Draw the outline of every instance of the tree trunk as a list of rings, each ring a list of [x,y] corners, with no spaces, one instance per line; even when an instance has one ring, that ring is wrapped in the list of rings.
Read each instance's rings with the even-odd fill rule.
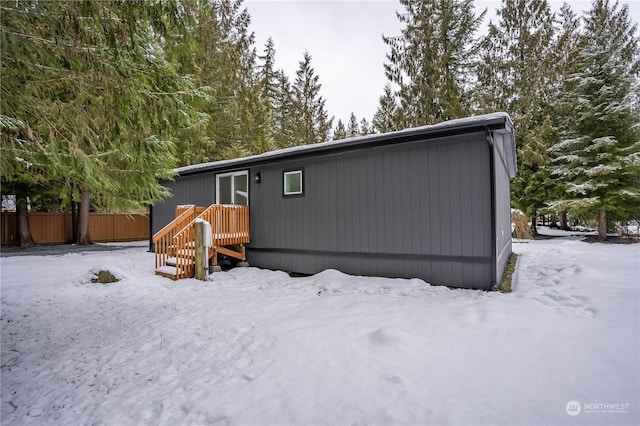
[[[72,232],[72,241],[75,242],[77,241],[78,231],[78,206],[76,202],[75,201],[71,201],[71,210]]]
[[[82,245],[89,244],[93,243],[90,236],[89,229],[90,191],[88,188],[84,187],[81,190],[81,200],[78,215],[78,223],[77,238],[76,243]]]
[[[607,227],[606,212],[605,210],[601,210],[599,211],[598,222],[598,239],[599,241],[603,241],[607,239]]]
[[[31,234],[28,213],[28,205],[27,197],[23,191],[16,191],[16,221],[17,245],[21,247],[27,247],[35,245],[35,242]]]
[[[551,216],[550,223],[550,227],[552,228],[556,228],[558,227],[557,222],[557,215],[553,214]]]
[[[531,233],[533,237],[535,237],[539,235],[538,231],[537,230],[537,213],[533,213],[531,217],[530,216],[531,224]]]
[[[560,229],[565,230],[569,230],[567,219],[567,213],[568,212],[564,211],[560,213]]]

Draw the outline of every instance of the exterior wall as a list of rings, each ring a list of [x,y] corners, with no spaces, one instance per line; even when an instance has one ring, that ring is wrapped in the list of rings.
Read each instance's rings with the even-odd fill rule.
[[[174,219],[176,204],[210,205],[215,202],[215,174],[249,169],[249,200],[251,220],[251,242],[247,247],[247,259],[253,266],[312,274],[331,267],[352,274],[395,277],[420,278],[433,284],[456,287],[490,289],[499,281],[511,250],[510,197],[508,160],[511,134],[493,133],[494,145],[490,149],[484,130],[475,133],[381,146],[364,146],[352,151],[312,154],[293,160],[279,159],[243,166],[241,161],[197,174],[180,176],[165,185],[173,191],[173,197],[155,205],[152,211],[152,234]],[[283,197],[283,173],[302,168],[304,195]],[[256,173],[260,173],[261,183],[255,183]]]
[[[177,205],[192,204],[200,206],[209,206],[215,202],[215,176],[212,172],[198,175],[184,176],[176,177],[175,181],[165,182],[162,184],[170,189],[173,196],[161,202],[154,205],[152,211],[152,220],[151,235],[155,234],[175,218],[175,209]]]
[[[496,215],[495,219],[496,245],[496,284],[500,283],[505,266],[512,252],[511,225],[510,180],[506,159],[506,144],[508,140],[503,134],[497,133],[493,133],[494,147],[495,204],[495,209]]]
[[[366,149],[268,165],[253,168],[250,175],[251,243],[248,247],[248,260],[256,266],[302,273],[316,273],[329,267],[353,274],[400,277],[419,277],[430,283],[461,287],[492,288],[494,272],[492,242],[490,150],[483,132],[452,137]],[[304,169],[303,196],[283,197],[283,171],[298,168]],[[256,172],[261,173],[261,184],[252,182]]]

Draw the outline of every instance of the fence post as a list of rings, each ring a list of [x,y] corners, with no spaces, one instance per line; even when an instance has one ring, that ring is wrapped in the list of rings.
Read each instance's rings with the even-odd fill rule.
[[[205,280],[205,266],[203,261],[204,255],[204,222],[200,221],[196,221],[194,224],[195,244],[195,256],[194,260],[195,264],[195,278],[199,280]]]

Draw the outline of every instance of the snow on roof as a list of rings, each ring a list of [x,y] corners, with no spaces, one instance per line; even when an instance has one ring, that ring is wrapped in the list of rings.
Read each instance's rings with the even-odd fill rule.
[[[296,146],[267,152],[246,157],[196,164],[175,169],[178,174],[187,174],[214,169],[218,169],[247,162],[261,161],[300,153],[317,151],[362,144],[407,135],[435,132],[440,130],[471,127],[499,123],[508,123],[511,130],[513,126],[509,116],[505,111],[456,119],[446,121],[432,125],[428,125],[380,134],[373,134],[337,140],[332,140],[319,143]]]

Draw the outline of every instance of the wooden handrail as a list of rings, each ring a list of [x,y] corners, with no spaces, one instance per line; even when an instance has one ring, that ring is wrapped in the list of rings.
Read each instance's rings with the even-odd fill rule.
[[[176,215],[175,213],[176,218],[182,214],[185,211],[193,207],[195,207],[195,205],[190,204],[188,205],[177,205],[176,208]]]
[[[174,257],[176,265],[176,279],[191,277],[195,271],[194,262],[195,252],[194,239],[195,235],[194,224],[196,219],[201,219],[210,223],[212,228],[212,247],[244,244],[250,242],[249,225],[249,206],[227,205],[218,205],[214,204],[207,208],[192,206],[179,206],[176,210],[177,218],[153,236],[156,258],[156,268],[166,265],[167,257]],[[213,248],[208,251],[208,259],[217,251]]]
[[[174,238],[178,238],[192,229],[196,219],[201,219],[210,223],[212,227],[213,241],[213,245],[224,245],[248,243],[250,235],[249,232],[249,207],[241,205],[228,205],[214,204],[205,209],[199,214],[194,219],[175,234]],[[235,235],[235,239],[244,239],[240,242],[222,242],[230,238],[229,235]],[[217,239],[221,243],[216,243]]]
[[[197,217],[210,223],[212,228],[212,246],[218,246],[244,244],[250,242],[249,221],[249,207],[241,205],[222,205],[216,204],[211,206]]]
[[[173,239],[176,229],[180,229],[184,227],[184,225],[192,221],[196,214],[196,206],[191,206],[182,210],[178,217],[177,217],[171,222],[154,235],[152,241],[154,245],[155,263],[156,268],[166,265],[167,258],[175,255],[175,246],[173,243]]]
[[[192,215],[195,216],[195,212],[196,206],[190,206],[189,208],[182,210],[182,213],[178,216],[171,222],[164,227],[154,235],[152,240],[154,244],[161,238],[167,234],[171,231],[179,227],[181,230],[185,223],[190,223],[193,219],[193,217],[189,217]]]
[[[178,279],[192,276],[194,272],[193,258],[195,254],[195,249],[193,245],[195,237],[195,219],[201,219],[210,223],[212,228],[212,247],[243,244],[250,242],[249,225],[249,206],[214,204],[203,210],[193,221],[177,232],[173,238],[174,242]],[[207,254],[207,258],[211,258],[216,250],[210,247]]]

